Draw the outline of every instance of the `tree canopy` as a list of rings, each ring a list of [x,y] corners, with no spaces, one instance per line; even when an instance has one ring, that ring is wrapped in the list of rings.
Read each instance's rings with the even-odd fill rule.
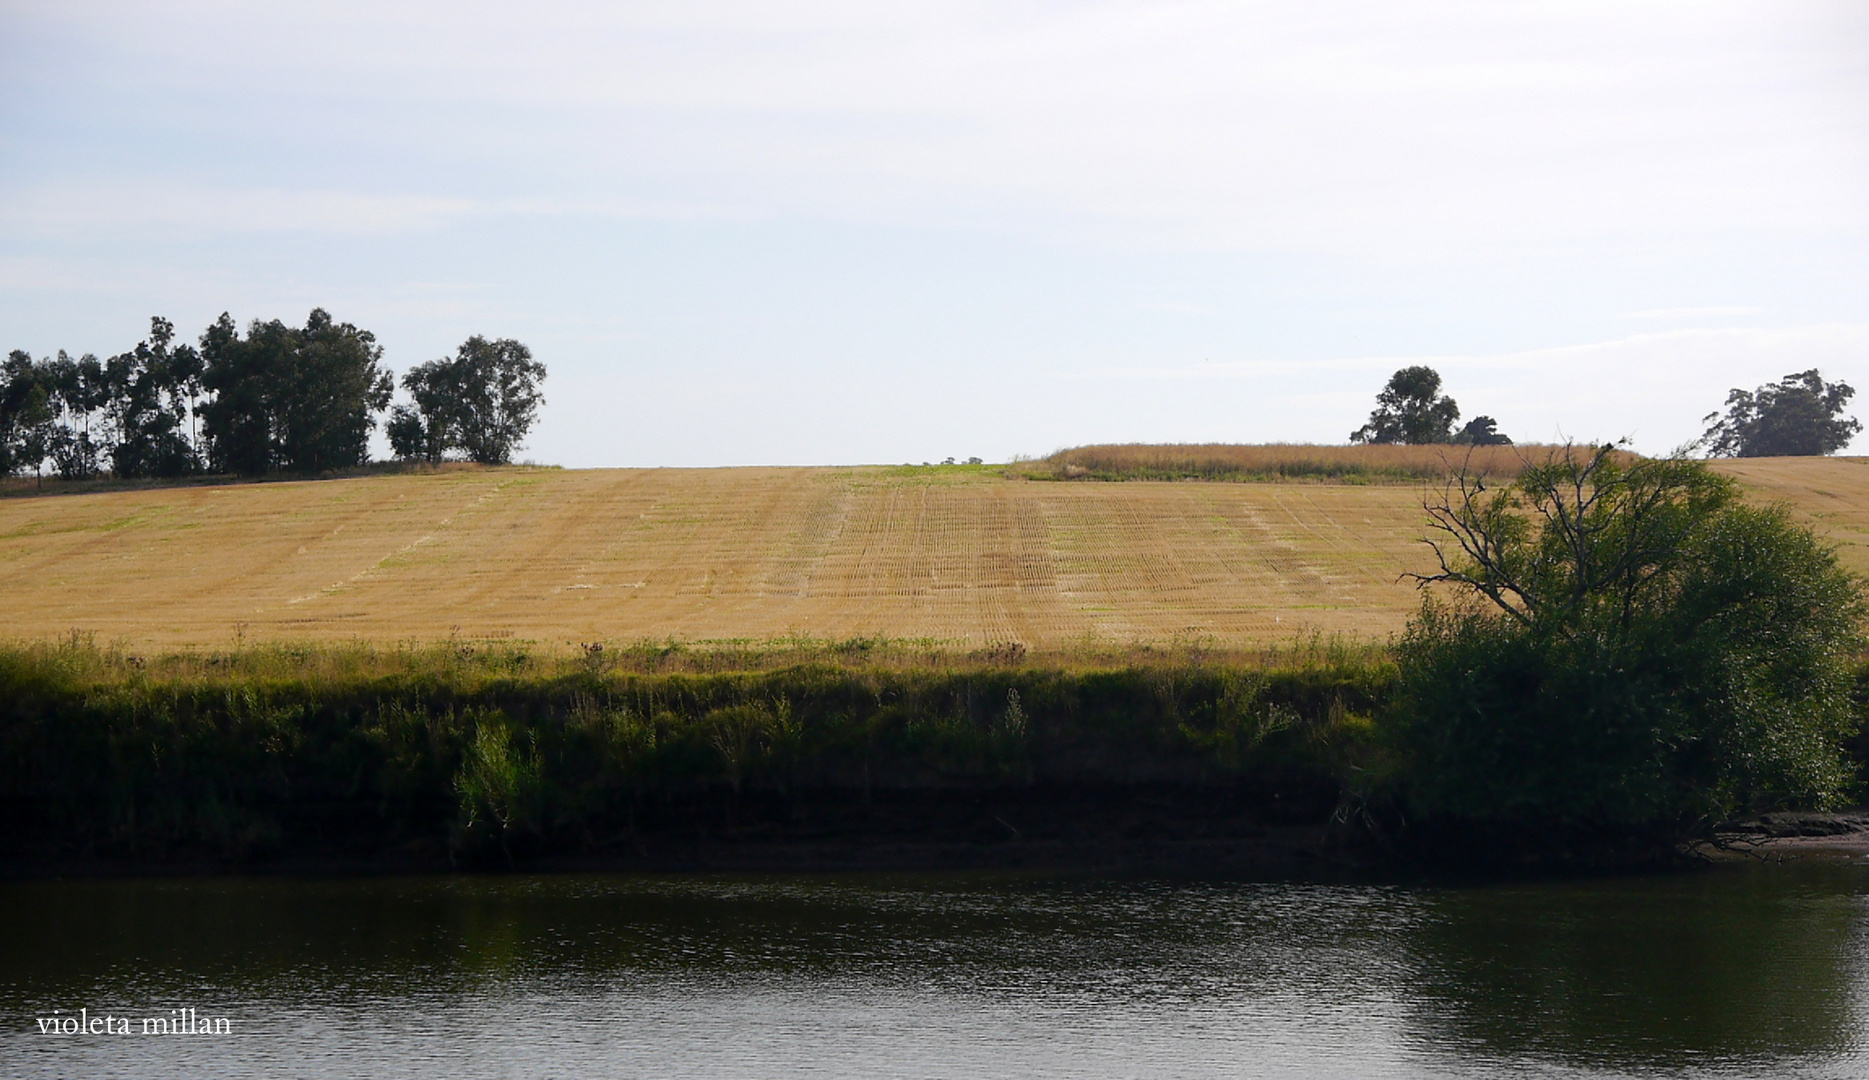
[[[416,366],[404,375],[402,384],[414,404],[395,408],[387,429],[393,452],[402,459],[437,461],[454,451],[473,461],[485,464],[507,464],[534,422],[543,399],[539,386],[547,374],[544,365],[534,360],[528,347],[513,339],[489,340],[477,334],[462,344],[452,358],[445,357]]]
[[[1441,376],[1428,366],[1411,366],[1396,371],[1377,397],[1377,405],[1366,424],[1350,435],[1351,443],[1393,444],[1397,443],[1414,444],[1449,443],[1453,438],[1452,426],[1461,413],[1452,398],[1440,394]]]
[[[1677,839],[1740,811],[1836,800],[1851,778],[1840,743],[1853,728],[1853,663],[1866,613],[1858,582],[1838,567],[1833,553],[1783,509],[1747,505],[1733,482],[1681,457],[1620,464],[1611,446],[1591,451],[1560,451],[1501,490],[1463,476],[1431,510],[1442,570],[1418,580],[1455,587],[1452,603],[1429,597],[1397,649],[1401,676],[1394,708],[1412,817],[1510,826],[1535,845],[1584,832]]]
[[[1863,426],[1857,419],[1841,415],[1855,392],[1846,382],[1825,383],[1817,369],[1810,369],[1749,392],[1737,388],[1730,390],[1724,414],[1715,411],[1703,419],[1709,424],[1701,440],[1712,457],[1810,456],[1831,454],[1847,445]]]
[[[131,350],[109,359],[104,366],[104,408],[117,436],[109,450],[112,474],[121,477],[175,477],[197,471],[200,466],[189,430],[202,389],[203,366],[200,354],[188,345],[173,346],[174,324],[160,317],[152,319],[150,337]]]
[[[1491,416],[1479,416],[1472,420],[1453,436],[1452,442],[1458,445],[1484,446],[1489,445],[1512,445],[1513,439],[1497,430],[1497,422]]]
[[[54,387],[45,368],[34,363],[30,354],[14,349],[0,369],[0,475],[7,475],[26,468],[39,472],[49,454],[56,413],[53,403]]]
[[[314,308],[302,327],[255,319],[243,332],[226,312],[199,337],[199,348],[177,341],[173,322],[152,317],[148,336],[131,349],[101,360],[93,354],[42,359],[15,349],[0,366],[0,476],[51,469],[64,479],[170,477],[199,472],[313,473],[365,464],[379,416],[389,408],[395,385],[374,334]],[[508,462],[537,418],[545,369],[518,341],[473,336],[450,358],[416,366],[402,381],[415,403],[397,408],[387,432],[398,458],[438,460],[449,452],[488,465]]]
[[[314,309],[301,329],[276,320],[250,323],[245,339],[226,313],[202,335],[202,385],[216,394],[202,412],[211,466],[217,469],[253,475],[277,471],[314,472],[361,464],[369,461],[369,436],[394,389],[391,375],[378,365],[383,352],[370,332],[334,320],[324,309]]]

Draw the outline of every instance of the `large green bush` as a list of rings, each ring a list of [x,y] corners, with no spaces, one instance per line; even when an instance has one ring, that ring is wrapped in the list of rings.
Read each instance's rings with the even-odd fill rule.
[[[1840,798],[1854,778],[1841,746],[1854,726],[1850,695],[1865,609],[1858,583],[1839,568],[1831,551],[1781,509],[1747,505],[1731,482],[1682,457],[1622,463],[1608,449],[1555,454],[1500,490],[1461,480],[1431,513],[1440,532],[1441,572],[1421,580],[1452,587],[1454,597],[1430,595],[1398,647],[1399,682],[1391,713],[1403,810],[1426,833],[1497,837],[1507,828],[1518,845],[1569,844],[1586,835],[1678,840],[1738,812],[1788,805],[1826,805]]]

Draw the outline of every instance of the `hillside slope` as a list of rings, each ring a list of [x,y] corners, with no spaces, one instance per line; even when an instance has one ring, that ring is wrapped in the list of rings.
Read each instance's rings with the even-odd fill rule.
[[[876,636],[941,639],[959,646],[1016,640],[1038,648],[1204,637],[1224,646],[1276,641],[1309,629],[1380,636],[1400,628],[1418,601],[1402,572],[1426,567],[1421,487],[1276,483],[1073,483],[1009,480],[990,470],[874,468],[679,470],[463,470],[432,474],[0,499],[1,637],[50,637],[78,629],[137,648],[216,646],[266,639],[418,640],[512,638],[553,646],[590,641]],[[1722,463],[1764,497],[1790,501],[1838,542],[1851,568],[1869,572],[1869,463],[1857,458]]]

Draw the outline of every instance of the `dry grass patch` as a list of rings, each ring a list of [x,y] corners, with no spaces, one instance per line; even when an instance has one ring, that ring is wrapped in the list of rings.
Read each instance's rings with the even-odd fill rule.
[[[1078,447],[1060,451],[1040,461],[1016,464],[1013,471],[1039,479],[1133,480],[1300,481],[1348,483],[1402,483],[1443,480],[1464,471],[1469,475],[1508,479],[1517,476],[1527,461],[1541,461],[1565,447],[1540,445],[1470,447],[1441,445],[1378,445],[1114,444]]]

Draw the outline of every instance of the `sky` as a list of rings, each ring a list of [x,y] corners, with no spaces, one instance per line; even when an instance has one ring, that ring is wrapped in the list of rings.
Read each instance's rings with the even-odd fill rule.
[[[219,314],[300,322],[315,305],[376,334],[394,371],[447,354],[472,333],[521,339],[549,369],[544,412],[521,457],[573,467],[916,462],[977,455],[996,462],[1092,442],[1345,442],[1395,368],[1431,364],[1468,418],[1485,413],[1518,441],[1625,439],[1653,454],[1691,442],[1728,393],[1813,367],[1863,388],[1855,413],[1869,419],[1869,4],[1844,2],[1065,2],[397,2],[0,2],[0,348],[106,354],[132,347],[159,314],[192,338]]]

